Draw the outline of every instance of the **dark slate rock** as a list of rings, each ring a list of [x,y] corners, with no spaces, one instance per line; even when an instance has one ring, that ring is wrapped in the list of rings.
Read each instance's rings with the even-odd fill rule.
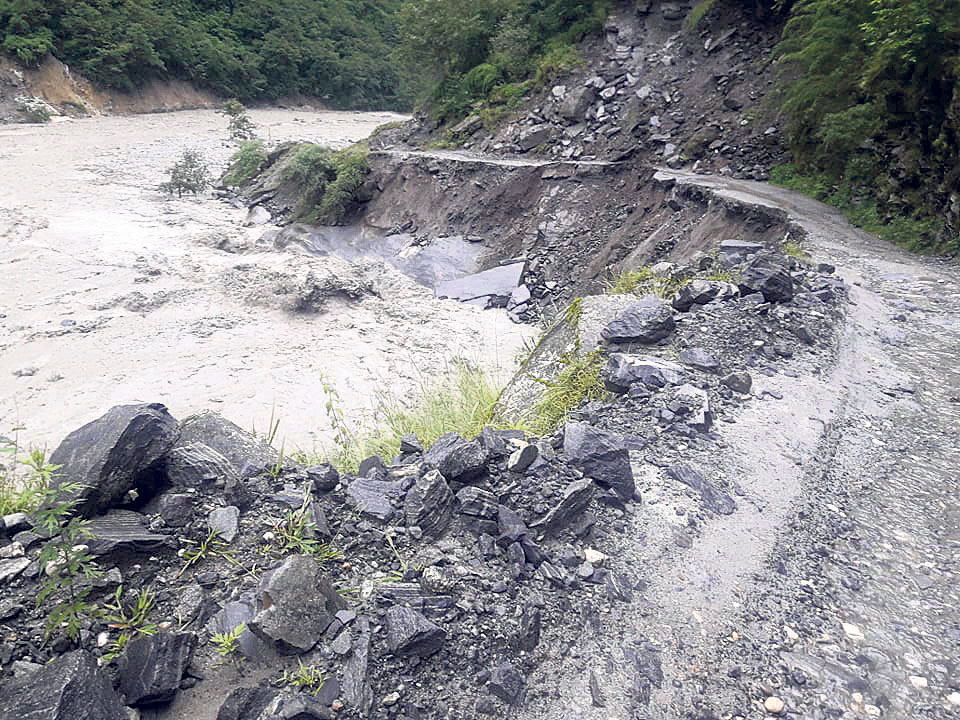
[[[361,717],[365,717],[369,714],[374,698],[368,676],[371,632],[368,619],[362,616],[357,619],[356,626],[357,631],[353,646],[352,652],[344,664],[342,679],[343,696],[349,705],[356,709]]]
[[[680,352],[679,359],[682,364],[707,372],[716,372],[720,366],[718,360],[711,354],[703,348],[689,348]]]
[[[417,611],[428,618],[434,618],[438,619],[446,615],[448,611],[454,607],[455,601],[451,595],[425,591],[419,583],[411,582],[395,582],[384,584],[379,591],[377,599],[379,606],[388,606],[401,605]]]
[[[510,456],[508,460],[507,467],[511,472],[521,473],[525,471],[536,461],[540,454],[539,449],[536,444],[530,443],[522,446],[514,451]]]
[[[682,382],[684,369],[675,363],[651,357],[618,353],[613,353],[609,357],[601,375],[605,386],[609,391],[621,393],[626,392],[634,385],[639,383],[648,388],[657,389]]]
[[[666,471],[669,476],[700,493],[702,503],[704,507],[713,512],[723,515],[731,515],[736,509],[736,503],[729,495],[717,489],[697,471],[687,466],[670,466]]]
[[[127,714],[119,697],[106,677],[100,673],[96,661],[91,654],[84,650],[77,650],[62,656],[26,677],[5,683],[0,696],[0,720],[127,720]]]
[[[385,617],[386,623],[386,636],[387,644],[391,652],[402,657],[414,656],[426,657],[440,650],[446,636],[445,631],[416,611],[402,606],[394,606],[388,610]]]
[[[449,298],[481,305],[485,307],[505,307],[513,291],[520,284],[525,262],[514,262],[477,273],[439,283],[434,294],[439,298]]]
[[[0,559],[0,583],[6,582],[18,576],[31,565],[31,559],[24,557],[18,557],[20,558]]]
[[[708,393],[692,385],[686,384],[677,389],[677,399],[687,411],[684,415],[684,420],[687,425],[700,432],[708,432],[712,426],[713,415]]]
[[[425,468],[437,469],[448,481],[467,482],[483,474],[486,470],[486,466],[489,456],[477,440],[467,440],[455,433],[448,433],[437,440],[434,444],[423,456],[423,464]]]
[[[529,530],[525,522],[518,513],[504,505],[498,505],[498,530],[499,534],[498,541],[501,545],[506,546],[529,534]]]
[[[432,538],[438,537],[448,526],[452,517],[454,502],[454,496],[447,483],[439,471],[433,469],[419,479],[407,493],[404,502],[404,510],[407,527],[417,526],[421,528],[425,536]]]
[[[386,473],[386,466],[382,458],[378,456],[370,456],[361,461],[358,467],[357,475],[361,477],[366,477],[376,479],[381,478]]]
[[[306,467],[305,471],[316,492],[326,492],[334,489],[340,481],[340,475],[336,468],[329,464],[322,464]]]
[[[336,716],[329,707],[330,703],[319,697],[290,688],[286,688],[280,691],[267,707],[266,712],[258,720],[332,720]]]
[[[400,448],[400,452],[404,454],[423,454],[423,448],[417,436],[413,434],[406,434],[401,439]]]
[[[589,478],[572,482],[564,489],[561,500],[539,521],[532,526],[536,528],[542,528],[549,533],[557,532],[566,528],[587,506],[593,497],[595,484]]]
[[[398,482],[359,478],[350,483],[347,489],[347,499],[361,514],[381,522],[388,522],[393,516],[395,511],[394,502],[399,503],[403,496],[404,492],[402,484]]]
[[[276,450],[256,436],[213,412],[205,412],[186,418],[181,424],[181,435],[177,447],[181,448],[191,443],[204,444],[226,459],[239,476],[248,477],[265,472],[276,465],[278,454]]]
[[[736,286],[725,282],[704,280],[694,280],[682,288],[673,298],[671,304],[673,308],[686,313],[695,305],[705,305],[716,300],[724,300],[737,297],[739,290]]]
[[[207,624],[207,629],[210,634],[231,632],[242,624],[246,625],[247,629],[238,637],[239,650],[247,658],[255,659],[261,656],[264,644],[249,628],[250,623],[257,615],[257,605],[256,598],[251,594],[244,594],[237,600],[225,603],[220,611],[215,614]]]
[[[495,667],[490,673],[490,679],[487,686],[490,693],[505,702],[512,705],[520,700],[524,692],[526,679],[516,666],[510,663],[504,663]]]
[[[105,515],[91,519],[89,529],[94,536],[88,543],[91,553],[98,556],[105,556],[119,552],[142,553],[151,553],[163,548],[173,548],[177,545],[171,536],[154,533],[148,528],[146,517],[136,512],[125,510],[113,510]]]
[[[529,604],[524,606],[520,620],[520,626],[516,638],[517,646],[522,650],[530,652],[536,648],[540,641],[542,622],[542,614],[540,609]]]
[[[279,689],[261,686],[250,688],[236,688],[225,699],[218,712],[216,720],[259,720],[263,712],[279,693]]]
[[[187,488],[199,488],[219,482],[227,483],[236,482],[239,478],[237,471],[226,457],[201,442],[184,443],[181,438],[181,442],[167,453],[164,459],[165,472],[168,480],[174,487]]]
[[[288,654],[307,652],[317,643],[334,618],[336,612],[347,606],[335,590],[329,579],[323,574],[320,566],[311,556],[295,555],[287,558],[282,565],[264,578],[261,584],[262,609],[249,624],[249,629],[265,642],[274,644],[279,653]]]
[[[745,372],[734,372],[724,377],[721,382],[732,390],[739,393],[745,394],[750,392],[752,385],[752,379],[749,373]]]
[[[129,642],[120,661],[119,678],[119,688],[128,705],[135,707],[152,705],[169,702],[176,694],[196,644],[197,636],[189,632],[183,633],[163,632],[153,636],[143,636]]]
[[[732,264],[738,264],[747,260],[750,255],[754,255],[764,249],[764,245],[758,243],[734,239],[729,239],[721,242],[719,249],[720,253],[726,256],[728,262]]]
[[[507,439],[515,437],[519,439],[523,439],[523,433],[518,431],[498,431],[486,426],[477,438],[483,450],[489,458],[499,458],[509,454],[509,449],[507,443]]]
[[[135,488],[144,496],[155,494],[159,480],[152,467],[174,445],[178,437],[177,423],[162,404],[140,404],[114,407],[103,416],[69,434],[51,455],[50,463],[61,467],[52,480],[54,489],[67,484],[80,484],[83,488],[70,494],[68,498],[78,500],[77,512],[87,517],[103,512],[122,502],[128,491]]]
[[[559,108],[560,115],[567,120],[576,121],[585,119],[586,112],[594,102],[596,98],[593,88],[584,86],[570,89]]]
[[[498,510],[498,498],[492,493],[473,486],[468,486],[461,489],[456,496],[460,506],[460,511],[467,515],[484,518],[496,518]]]
[[[150,514],[159,514],[167,526],[174,527],[183,527],[193,520],[193,508],[197,499],[195,495],[183,493],[163,493],[145,506],[144,511]]]
[[[768,302],[780,302],[789,301],[794,296],[794,282],[791,276],[788,262],[785,257],[767,254],[756,256],[742,271],[739,282],[742,294],[758,292],[763,294],[764,299]]]
[[[636,342],[646,344],[654,343],[668,336],[676,328],[672,309],[657,296],[645,296],[623,310],[603,329],[602,336],[610,343],[627,343]]]
[[[238,508],[234,506],[226,506],[226,507],[214,509],[208,516],[208,526],[211,531],[216,532],[221,539],[228,543],[232,542],[235,538],[239,529],[239,518],[240,512]]]
[[[624,499],[631,499],[635,491],[635,483],[630,462],[629,454],[622,436],[594,428],[583,422],[567,422],[564,431],[563,451],[572,463],[601,486],[613,488]]]

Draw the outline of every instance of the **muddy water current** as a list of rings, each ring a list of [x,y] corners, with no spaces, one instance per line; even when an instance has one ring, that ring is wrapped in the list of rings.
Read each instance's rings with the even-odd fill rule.
[[[276,228],[244,226],[246,211],[214,197],[169,198],[156,189],[185,148],[197,148],[217,175],[235,148],[226,142],[226,118],[210,110],[166,114],[93,118],[36,126],[0,126],[0,436],[17,426],[27,443],[55,445],[63,435],[120,402],[163,402],[177,418],[202,409],[215,409],[244,427],[265,430],[272,417],[280,419],[279,437],[290,447],[312,450],[327,443],[324,384],[335,387],[347,417],[369,419],[383,394],[407,399],[459,357],[499,375],[509,374],[533,330],[513,324],[503,311],[488,311],[432,296],[434,281],[472,270],[472,259],[458,248],[417,258],[419,249],[390,248],[408,257],[406,275],[384,261],[378,245],[385,233],[375,230],[352,237],[330,230],[325,248],[281,250],[260,238]],[[256,110],[250,114],[267,141],[306,140],[341,146],[365,137],[378,125],[398,118],[390,114]],[[304,282],[346,290],[303,307],[295,292]]]

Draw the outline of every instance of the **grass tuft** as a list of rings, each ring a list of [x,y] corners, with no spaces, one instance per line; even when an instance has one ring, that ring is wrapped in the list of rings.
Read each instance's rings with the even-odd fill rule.
[[[684,26],[689,32],[697,29],[702,21],[714,6],[716,0],[700,0],[690,11],[684,20]]]
[[[534,435],[544,435],[550,433],[566,420],[571,412],[587,402],[604,399],[607,395],[601,377],[601,373],[605,359],[602,350],[598,348],[578,360],[572,352],[563,358],[564,367],[553,380],[538,379],[545,387],[544,393],[536,407],[530,430]]]
[[[228,169],[222,180],[225,185],[235,187],[242,186],[259,172],[267,160],[267,154],[262,141],[252,140],[241,144],[239,150],[231,157]]]

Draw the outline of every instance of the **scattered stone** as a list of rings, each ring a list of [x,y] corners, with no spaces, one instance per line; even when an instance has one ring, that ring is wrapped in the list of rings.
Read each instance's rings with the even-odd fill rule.
[[[239,477],[237,471],[226,457],[201,442],[182,443],[169,451],[164,460],[165,472],[169,481],[174,487],[187,488],[199,488],[219,482],[227,484],[237,481]]]
[[[13,535],[19,532],[31,529],[33,526],[25,512],[18,512],[5,515],[0,520],[0,528],[9,535]]]
[[[243,429],[213,412],[207,411],[189,417],[180,424],[180,438],[176,448],[182,448],[191,444],[205,445],[227,460],[236,475],[243,478],[251,477],[275,467],[279,456],[275,449],[255,435]]]
[[[31,563],[30,559],[21,557],[22,558],[16,558],[4,560],[0,560],[0,583],[6,582],[14,578],[24,571]]]
[[[770,696],[765,699],[763,704],[765,711],[771,714],[778,714],[782,713],[785,707],[784,701],[780,698],[776,696]]]
[[[240,512],[238,508],[233,505],[213,510],[208,517],[208,526],[210,530],[216,533],[224,541],[228,543],[232,542],[235,538],[239,529],[239,516]]]
[[[685,466],[671,466],[666,469],[667,475],[699,492],[703,506],[713,512],[723,515],[731,515],[736,509],[736,503],[730,496],[723,492],[718,490],[698,472],[692,468]]]
[[[533,528],[542,528],[549,533],[560,531],[567,528],[573,521],[587,506],[593,498],[594,490],[594,484],[591,478],[572,482],[564,489],[561,500],[539,521],[533,524]]]
[[[606,701],[602,692],[598,678],[594,670],[591,668],[589,675],[589,687],[593,707],[602,708],[606,706]]]
[[[106,677],[100,673],[96,660],[86,650],[77,650],[61,656],[34,673],[20,679],[15,679],[4,686],[0,706],[0,720],[128,720],[128,716],[119,697]]]
[[[106,511],[123,501],[129,490],[136,489],[141,496],[149,496],[157,490],[158,474],[151,469],[176,442],[178,437],[177,423],[162,404],[116,406],[99,418],[70,433],[50,456],[49,463],[62,467],[52,479],[52,488],[57,489],[69,484],[80,488],[58,499],[78,501],[77,512],[87,517]]]
[[[117,553],[149,553],[165,548],[175,548],[175,542],[172,536],[155,533],[149,529],[146,517],[139,513],[127,510],[112,510],[105,515],[99,516],[91,520],[88,528],[93,535],[89,543],[90,552],[97,556],[107,556]]]
[[[528,469],[539,456],[539,449],[536,444],[531,443],[524,445],[513,452],[508,459],[507,468],[512,472],[521,473]]]
[[[843,622],[842,627],[843,631],[847,637],[854,641],[859,642],[864,640],[865,638],[864,634],[858,626],[854,624]]]
[[[279,693],[279,689],[261,686],[249,688],[245,687],[235,689],[229,694],[220,707],[216,720],[258,720],[266,709]]]
[[[768,302],[783,302],[791,300],[794,294],[794,285],[787,259],[783,257],[770,254],[762,254],[753,259],[742,271],[739,282],[740,289],[743,294],[758,292],[762,293],[764,298]]]
[[[526,680],[522,673],[511,663],[507,662],[497,666],[491,671],[488,686],[489,692],[501,700],[511,705],[517,703],[524,692]]]
[[[356,709],[363,718],[369,713],[373,703],[373,693],[367,676],[368,672],[371,633],[368,619],[364,616],[357,619],[357,633],[351,653],[344,664],[342,679],[343,698]]]
[[[674,363],[647,356],[630,355],[621,353],[611,353],[601,375],[605,386],[611,392],[626,393],[633,385],[640,383],[651,389],[657,389],[682,382],[684,372],[682,367]]]
[[[404,493],[402,484],[398,482],[357,478],[347,487],[347,499],[359,512],[368,517],[385,523],[391,519],[395,512],[393,501],[398,501],[403,497]]]
[[[690,384],[686,384],[677,389],[677,399],[689,410],[684,416],[687,426],[704,433],[708,432],[712,426],[713,418],[710,401],[707,392]]]
[[[492,493],[472,486],[468,486],[461,489],[456,496],[459,503],[461,512],[469,516],[494,519],[497,515],[498,498]]]
[[[406,495],[404,509],[407,526],[420,527],[425,536],[432,538],[438,537],[449,525],[452,515],[454,503],[454,496],[442,474],[436,470],[431,470],[418,480]]]
[[[568,422],[564,429],[563,450],[571,462],[601,486],[613,488],[624,499],[632,498],[635,491],[635,483],[631,467],[628,450],[622,437],[605,431],[599,430],[581,422]]]
[[[197,639],[194,633],[161,632],[153,636],[142,636],[128,643],[120,662],[119,677],[119,688],[128,705],[135,707],[159,704],[172,700],[180,685],[184,671],[190,661]]]
[[[449,298],[486,307],[504,307],[508,304],[510,296],[520,283],[525,263],[516,262],[499,266],[474,274],[442,282],[436,287],[435,294],[437,298]]]
[[[719,363],[715,357],[703,348],[689,348],[680,352],[679,359],[682,364],[710,373],[716,372],[720,367]]]
[[[317,643],[334,618],[336,612],[347,607],[314,558],[303,555],[294,555],[287,558],[281,566],[264,577],[261,583],[261,592],[263,608],[249,624],[249,629],[264,641],[273,644],[282,655],[307,652]]]
[[[467,440],[455,433],[448,433],[437,440],[423,456],[423,462],[424,468],[433,468],[438,470],[448,481],[467,482],[479,476],[485,472],[488,455],[477,440]]]
[[[722,378],[721,383],[734,391],[743,394],[748,394],[752,386],[752,378],[748,372],[734,372]]]
[[[389,609],[386,614],[387,645],[393,654],[403,657],[415,656],[420,657],[426,657],[438,651],[446,638],[446,634],[443,629],[427,619],[417,611],[401,606],[394,606]]]
[[[655,296],[644,296],[621,312],[604,328],[602,335],[609,343],[625,343],[638,342],[644,344],[652,344],[668,336],[676,327],[671,308],[659,298]]]
[[[406,434],[402,436],[400,444],[400,452],[403,454],[423,454],[423,448],[417,436],[413,434]]]
[[[316,492],[321,493],[331,491],[336,487],[340,480],[340,472],[330,464],[324,463],[317,465],[306,467],[305,471]]]

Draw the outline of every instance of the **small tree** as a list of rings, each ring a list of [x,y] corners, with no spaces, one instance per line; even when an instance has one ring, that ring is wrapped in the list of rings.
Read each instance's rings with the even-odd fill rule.
[[[170,180],[160,185],[160,190],[172,194],[176,192],[179,198],[186,192],[196,195],[204,191],[211,183],[211,173],[198,150],[188,149],[183,152],[180,160],[169,168]]]
[[[221,112],[229,117],[228,129],[231,141],[241,141],[256,139],[256,126],[247,113],[246,107],[235,98],[226,102],[222,108]]]

